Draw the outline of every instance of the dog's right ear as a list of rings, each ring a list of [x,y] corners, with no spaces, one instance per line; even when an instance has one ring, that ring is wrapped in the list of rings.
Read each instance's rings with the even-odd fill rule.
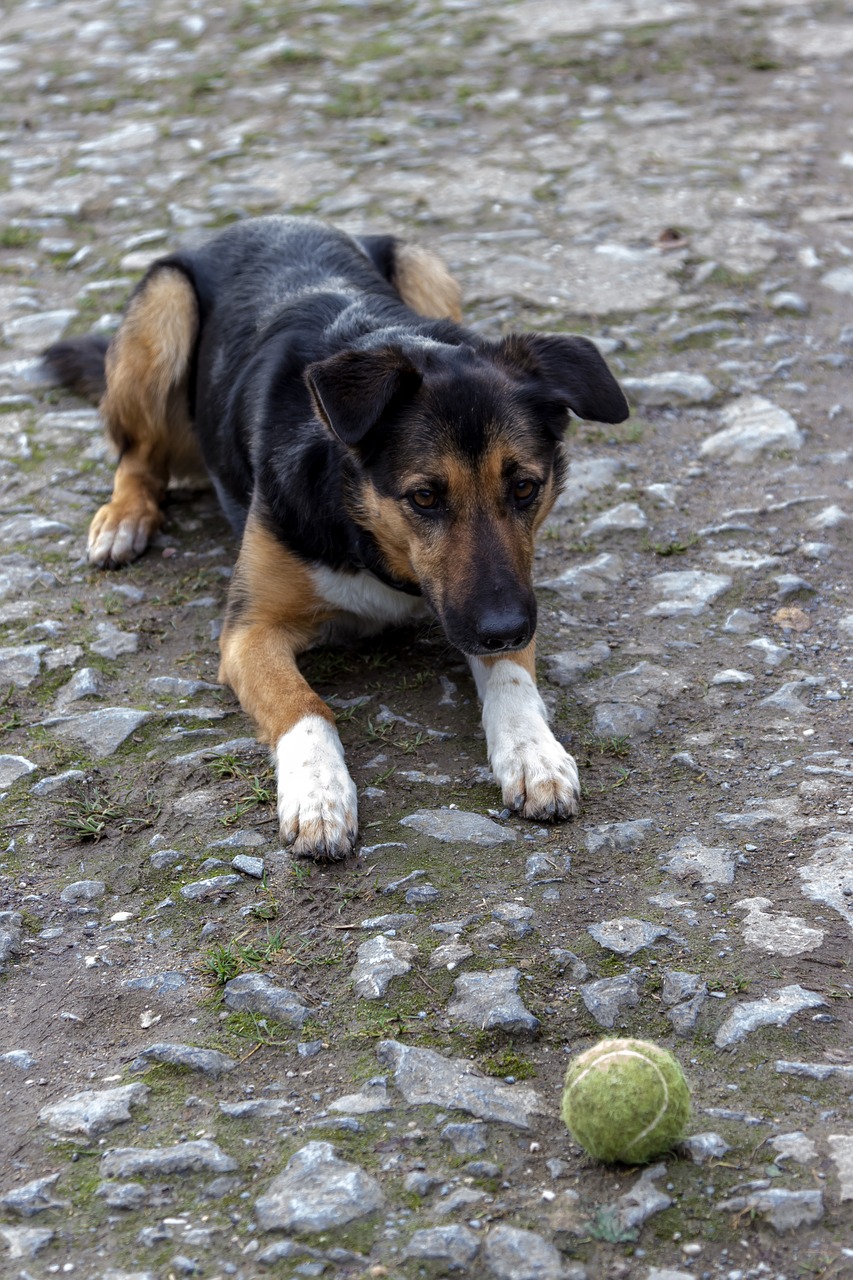
[[[422,374],[398,347],[384,347],[376,350],[348,350],[309,366],[305,373],[305,380],[311,393],[318,416],[343,443],[349,446],[358,446],[391,407],[411,398],[421,384]]]

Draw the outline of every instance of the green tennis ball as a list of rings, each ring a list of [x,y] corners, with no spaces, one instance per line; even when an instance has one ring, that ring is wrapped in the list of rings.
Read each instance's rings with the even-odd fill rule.
[[[574,1140],[592,1157],[607,1162],[642,1164],[670,1150],[683,1134],[691,1113],[690,1091],[679,1063],[670,1052],[650,1042],[633,1039],[610,1039],[602,1041],[576,1057],[569,1065],[562,1098],[561,1115]]]

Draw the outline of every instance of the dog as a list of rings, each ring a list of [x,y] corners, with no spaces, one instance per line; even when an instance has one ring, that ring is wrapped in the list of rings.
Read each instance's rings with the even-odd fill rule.
[[[569,409],[580,418],[616,424],[629,416],[624,394],[594,344],[583,337],[522,332],[491,341],[462,326],[459,287],[437,254],[391,236],[352,237],[317,220],[277,216],[239,221],[199,248],[182,250],[156,260],[130,297],[122,323],[112,339],[77,338],[50,347],[44,358],[57,380],[80,391],[104,386],[101,414],[119,457],[111,500],[96,513],[89,532],[88,560],[103,569],[120,566],[141,555],[161,523],[168,479],[203,463],[240,544],[221,636],[220,682],[229,684],[275,754],[280,835],[296,856],[335,861],[352,854],[357,834],[357,797],[331,711],[301,675],[296,655],[315,644],[369,634],[431,614],[470,665],[480,698],[488,757],[506,807],[536,821],[563,820],[578,812],[579,784],[576,763],[552,734],[534,674],[536,603],[532,583],[533,540],[561,488],[567,463],[563,439]]]

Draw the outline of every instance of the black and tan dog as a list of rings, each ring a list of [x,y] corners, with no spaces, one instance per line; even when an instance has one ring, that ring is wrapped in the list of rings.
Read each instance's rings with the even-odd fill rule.
[[[575,763],[551,733],[534,677],[536,606],[531,580],[534,537],[559,492],[565,466],[562,438],[569,408],[581,418],[618,423],[628,412],[624,396],[592,342],[577,337],[519,334],[491,342],[460,326],[458,286],[434,254],[389,237],[354,238],[314,221],[274,216],[236,224],[200,248],[157,260],[133,294],[122,324],[109,346],[93,338],[59,344],[47,353],[47,362],[68,386],[107,380],[101,409],[119,457],[112,499],[94,516],[89,537],[89,561],[103,567],[119,566],[141,554],[162,520],[161,506],[170,476],[188,471],[201,455],[230,521],[242,539],[222,633],[220,679],[230,685],[276,754],[280,832],[298,855],[338,860],[352,852],[357,830],[357,799],[331,712],[298,671],[296,655],[317,642],[372,632],[431,612],[470,663],[482,702],[489,759],[507,806],[534,820],[562,819],[576,812],[580,790]]]

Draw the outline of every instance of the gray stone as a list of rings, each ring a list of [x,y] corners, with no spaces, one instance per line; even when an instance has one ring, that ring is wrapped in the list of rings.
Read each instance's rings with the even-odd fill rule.
[[[652,831],[655,825],[652,819],[637,819],[623,822],[601,824],[584,832],[584,841],[587,851],[593,855],[603,851],[617,853],[632,853],[638,850]]]
[[[630,956],[651,945],[660,938],[669,936],[669,928],[630,917],[620,917],[588,926],[588,932],[600,946],[619,955]]]
[[[717,1133],[710,1131],[690,1135],[680,1141],[677,1145],[677,1150],[688,1157],[694,1164],[701,1165],[711,1160],[720,1160],[730,1149],[730,1145]]]
[[[51,1193],[60,1175],[57,1172],[28,1182],[22,1186],[0,1194],[0,1208],[19,1216],[28,1218],[47,1210],[55,1208],[68,1208],[67,1202],[56,1199]]]
[[[651,588],[662,597],[659,603],[646,610],[646,616],[657,617],[676,617],[686,615],[695,616],[705,611],[714,601],[732,587],[732,577],[696,570],[685,570],[660,573],[653,576],[650,581]]]
[[[239,874],[224,874],[203,879],[183,885],[180,890],[181,897],[189,901],[200,901],[227,895],[244,882]]]
[[[395,1084],[409,1105],[431,1105],[464,1111],[481,1119],[499,1121],[524,1129],[530,1128],[530,1114],[543,1111],[542,1101],[534,1090],[525,1086],[508,1084],[478,1074],[474,1063],[466,1059],[448,1059],[433,1051],[386,1040],[380,1042],[377,1052],[380,1061],[394,1070]]]
[[[827,1140],[830,1150],[830,1158],[836,1166],[836,1172],[840,1186],[839,1200],[843,1202],[853,1199],[853,1135],[846,1134],[842,1135],[830,1135]]]
[[[454,843],[468,843],[484,847],[491,847],[504,843],[514,842],[519,838],[515,832],[499,825],[488,818],[477,814],[459,810],[421,810],[400,820],[400,824],[441,842]]]
[[[660,1163],[646,1169],[629,1190],[601,1212],[613,1218],[622,1232],[630,1232],[638,1230],[650,1217],[669,1208],[673,1202],[671,1198],[654,1184],[667,1174],[666,1164]]]
[[[564,1280],[565,1272],[562,1256],[556,1248],[537,1233],[504,1224],[498,1224],[490,1229],[481,1248],[481,1261],[487,1273],[499,1280]]]
[[[26,776],[36,770],[38,766],[24,756],[0,754],[0,788],[8,787],[21,778]]]
[[[796,1131],[791,1133],[775,1135],[769,1139],[769,1144],[775,1152],[775,1163],[780,1164],[785,1161],[792,1160],[799,1164],[809,1164],[818,1158],[819,1154],[815,1143],[801,1131]]]
[[[720,418],[724,425],[723,429],[705,440],[700,447],[701,454],[706,457],[717,458],[734,463],[747,464],[754,462],[761,453],[769,449],[799,450],[803,445],[803,437],[794,419],[788,412],[761,396],[751,395],[729,405],[721,411]]]
[[[18,1070],[27,1071],[39,1061],[28,1050],[10,1050],[0,1055],[0,1064]]]
[[[310,1015],[311,1010],[306,1006],[302,997],[291,989],[276,985],[268,978],[260,974],[243,974],[229,981],[224,988],[223,997],[226,1006],[235,1011],[243,1011],[267,1016],[290,1027],[300,1028]]]
[[[87,1138],[94,1138],[108,1132],[116,1126],[131,1121],[131,1108],[144,1104],[151,1090],[140,1082],[105,1090],[85,1090],[60,1101],[43,1107],[39,1113],[39,1122],[47,1126],[52,1132],[64,1135],[82,1135]]]
[[[138,635],[121,631],[113,622],[102,622],[97,624],[95,628],[97,639],[90,644],[91,651],[98,655],[110,659],[116,659],[121,656],[137,652],[139,640]]]
[[[625,702],[601,702],[594,708],[592,723],[592,733],[598,739],[618,739],[637,740],[647,736],[651,733],[657,723],[658,713],[656,707]]]
[[[70,525],[35,514],[18,514],[0,524],[0,542],[10,544],[25,542],[48,537],[57,537],[71,532]]]
[[[384,1077],[379,1077],[368,1082],[360,1093],[345,1095],[332,1101],[328,1105],[328,1110],[351,1115],[359,1115],[387,1111],[392,1107],[388,1096],[386,1082]]]
[[[121,984],[125,989],[147,991],[162,995],[180,990],[188,985],[186,975],[176,971],[164,971],[153,975],[147,975],[134,979],[127,980]]]
[[[473,956],[474,952],[472,948],[455,939],[438,947],[431,953],[428,965],[429,969],[434,970],[440,968],[447,968],[450,972],[461,963]]]
[[[516,902],[503,902],[492,908],[491,915],[492,919],[507,928],[515,937],[520,939],[529,935],[533,928],[532,921],[535,915],[533,908]]]
[[[378,1211],[383,1205],[383,1195],[378,1183],[362,1169],[337,1157],[331,1144],[324,1142],[310,1142],[292,1156],[285,1169],[255,1203],[256,1218],[261,1231],[280,1230],[298,1233],[324,1231],[340,1227]]]
[[[749,947],[769,953],[790,956],[800,955],[818,948],[822,945],[826,931],[808,925],[804,919],[784,913],[772,914],[766,910],[773,905],[771,900],[763,897],[742,899],[735,904],[735,910],[744,910],[747,914],[742,926],[744,940]]]
[[[208,1139],[198,1139],[160,1148],[118,1148],[105,1151],[100,1163],[100,1173],[103,1178],[132,1179],[136,1177],[157,1176],[191,1173],[230,1173],[237,1169],[237,1162],[229,1156],[214,1142]]]
[[[618,459],[609,457],[574,459],[569,464],[566,483],[555,505],[557,511],[577,506],[591,494],[614,483],[616,476],[623,465]]]
[[[417,920],[417,915],[413,913],[387,913],[379,916],[367,918],[360,922],[360,929],[373,930],[393,931],[408,926]]]
[[[766,637],[760,637],[748,643],[746,647],[756,651],[757,655],[761,657],[766,667],[775,668],[791,658],[791,653],[788,648],[777,644]]]
[[[59,711],[65,710],[68,706],[77,701],[85,698],[99,696],[102,686],[102,678],[100,672],[93,668],[85,667],[78,670],[64,686],[58,691],[55,701],[55,708]]]
[[[61,309],[22,317],[6,321],[3,325],[3,337],[8,344],[17,349],[38,352],[57,341],[77,314],[75,310]]]
[[[11,958],[19,953],[23,934],[23,918],[20,912],[8,911],[0,911],[0,968],[6,965]]]
[[[485,973],[462,974],[456,979],[453,996],[447,1007],[448,1015],[453,1019],[484,1030],[501,1030],[511,1033],[536,1034],[540,1025],[539,1020],[527,1010],[518,992],[520,971],[514,967]]]
[[[821,284],[837,293],[848,295],[853,295],[853,267],[840,267],[827,272],[820,280]]]
[[[779,1233],[811,1226],[824,1218],[823,1194],[818,1190],[793,1191],[782,1189],[763,1189],[732,1197],[716,1204],[717,1211],[736,1214],[749,1213],[763,1218]]]
[[[241,854],[236,856],[232,859],[231,866],[237,872],[255,879],[262,879],[264,875],[265,864],[262,858]]]
[[[34,784],[31,789],[31,794],[38,796],[52,795],[67,789],[68,785],[78,781],[85,777],[85,771],[77,769],[70,769],[56,775],[47,777]]]
[[[644,512],[637,503],[622,503],[600,515],[583,528],[581,534],[582,538],[594,540],[623,533],[631,533],[646,528],[648,522]]]
[[[67,885],[60,893],[60,900],[67,904],[94,902],[104,897],[106,890],[105,882],[98,880],[82,880]]]
[[[457,1155],[479,1155],[487,1149],[486,1126],[481,1122],[474,1122],[460,1123],[446,1124],[441,1131],[441,1136],[450,1143]]]
[[[28,1258],[34,1258],[38,1252],[53,1241],[55,1233],[51,1228],[29,1228],[0,1225],[0,1236],[6,1243],[8,1247],[7,1257],[10,1261]]]
[[[537,581],[537,586],[552,590],[571,600],[578,600],[610,594],[615,586],[621,582],[625,572],[624,562],[621,557],[614,553],[602,553],[593,560],[580,565],[570,567],[557,577]]]
[[[41,656],[47,646],[42,643],[0,648],[0,683],[4,686],[13,685],[21,689],[27,688],[38,677],[41,667]]]
[[[749,1034],[765,1026],[785,1026],[795,1014],[804,1010],[823,1006],[827,1003],[823,997],[794,984],[778,989],[775,994],[756,1001],[744,1002],[736,1007],[716,1033],[715,1042],[718,1048],[729,1048],[737,1045]]]
[[[575,684],[591,670],[600,665],[611,657],[611,648],[603,641],[598,641],[587,647],[549,654],[544,658],[549,681],[563,687],[568,687]]]
[[[43,725],[59,736],[81,743],[95,758],[104,758],[114,754],[124,741],[151,717],[149,712],[127,707],[109,707],[68,716],[55,716],[42,721]]]
[[[355,994],[361,998],[373,1000],[384,996],[393,978],[407,974],[411,968],[411,963],[417,954],[417,947],[413,944],[379,934],[360,945],[357,952],[357,962],[351,974],[351,980]]]
[[[474,1261],[480,1246],[480,1237],[468,1227],[454,1224],[418,1230],[412,1236],[404,1250],[403,1258],[435,1263],[450,1272],[463,1271]]]
[[[218,691],[222,686],[204,681],[168,676],[159,676],[151,679],[147,682],[149,688],[155,695],[176,698],[190,698],[201,692]]]
[[[620,382],[630,401],[643,406],[682,406],[707,403],[717,395],[717,390],[705,375],[676,371],[667,371],[639,377],[621,377]]]
[[[735,853],[725,847],[704,845],[694,837],[686,836],[679,840],[669,853],[664,869],[678,879],[695,881],[704,885],[715,884],[730,884],[734,881],[735,867]]]
[[[614,1027],[626,1010],[637,1006],[640,1001],[640,987],[642,980],[640,970],[636,968],[616,977],[600,979],[586,983],[580,989],[580,994],[588,1011],[600,1026],[610,1029]]]
[[[112,1182],[103,1182],[96,1188],[95,1195],[102,1199],[107,1206],[111,1208],[130,1211],[138,1210],[144,1206],[148,1198],[148,1190],[143,1184],[135,1182],[116,1183]]]
[[[708,985],[699,975],[677,970],[664,970],[661,1000],[669,1011],[667,1015],[677,1034],[681,1036],[688,1036],[694,1030],[699,1016],[708,999]]]
[[[796,1075],[822,1081],[837,1078],[846,1083],[853,1083],[853,1064],[833,1063],[813,1063],[784,1060],[776,1060],[775,1069],[778,1073]]]
[[[741,608],[736,608],[727,617],[722,629],[725,633],[743,635],[755,630],[761,623],[761,616]]]
[[[426,906],[431,905],[439,901],[441,897],[441,893],[435,886],[428,882],[424,882],[413,886],[406,891],[405,898],[406,904],[412,906]]]
[[[178,1043],[160,1042],[151,1045],[140,1051],[140,1057],[198,1072],[212,1079],[217,1079],[223,1074],[233,1070],[238,1064],[234,1059],[219,1051]]]
[[[267,1098],[253,1098],[234,1102],[220,1101],[219,1109],[222,1114],[235,1119],[278,1119],[285,1115],[293,1110],[293,1103],[285,1099]]]

